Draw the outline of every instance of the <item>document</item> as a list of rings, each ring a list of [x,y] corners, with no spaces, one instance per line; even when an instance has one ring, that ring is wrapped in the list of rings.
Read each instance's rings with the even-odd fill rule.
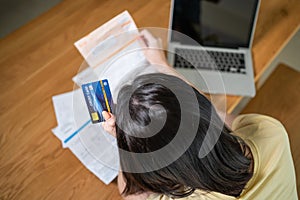
[[[83,57],[87,65],[80,73],[73,77],[73,81],[80,87],[84,84],[101,80],[107,79],[110,85],[113,103],[117,105],[117,96],[120,89],[124,85],[129,83],[138,75],[157,72],[157,70],[150,65],[145,57],[143,50],[146,46],[132,18],[127,11],[125,11],[78,41],[74,44]],[[117,143],[115,138],[103,130],[101,124],[92,124],[84,98],[83,92],[79,89],[73,91],[58,95],[52,98],[58,126],[52,129],[53,134],[62,142],[63,148],[69,148],[78,159],[93,173],[106,184],[109,184],[117,175],[120,167]]]
[[[88,65],[87,67],[73,78],[73,81],[79,86],[86,83],[97,81],[103,79],[107,79],[110,84],[113,98],[116,104],[118,91],[124,83],[130,83],[130,80],[138,75],[145,73],[158,72],[153,68],[151,68],[144,54],[143,50],[146,46],[132,18],[126,10],[105,24],[75,43],[75,46],[82,55]]]
[[[129,34],[124,36],[127,36],[132,35],[132,37],[128,39],[130,40],[139,34],[136,26],[134,21],[128,12],[129,11],[125,11],[123,12],[104,24],[90,33],[86,36],[79,40],[74,44],[83,57],[86,59],[88,58],[90,54],[97,54],[97,50],[103,51],[100,47],[96,49],[95,48],[101,43],[105,41],[110,41],[110,39],[127,32]],[[108,42],[106,42],[107,47],[111,48],[112,49],[116,49],[120,47],[114,47],[115,44]],[[114,51],[109,50],[105,52],[107,53],[102,57],[107,58],[108,56],[106,55],[111,55]],[[124,37],[119,38],[124,40]],[[125,43],[123,44],[119,44],[122,45],[126,45]],[[92,60],[88,60],[89,63]]]
[[[104,131],[100,124],[92,124],[90,118],[81,89],[78,89],[73,91],[55,96],[52,98],[58,126],[52,130],[55,136],[60,139],[64,148],[69,148],[80,161],[93,173],[102,181],[106,184],[108,184],[117,176],[119,168],[119,160],[116,139],[112,136]]]

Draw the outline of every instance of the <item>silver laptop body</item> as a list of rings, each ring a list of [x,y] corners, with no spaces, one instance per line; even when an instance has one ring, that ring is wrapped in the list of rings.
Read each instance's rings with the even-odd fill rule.
[[[232,95],[255,96],[255,89],[251,49],[258,12],[259,4],[259,0],[172,0],[171,7],[169,28],[175,31],[170,31],[168,37],[168,59],[171,65],[180,73],[199,89],[211,93],[220,93]]]

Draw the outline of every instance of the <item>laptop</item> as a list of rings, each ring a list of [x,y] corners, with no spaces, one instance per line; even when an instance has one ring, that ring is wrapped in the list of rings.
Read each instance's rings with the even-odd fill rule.
[[[199,89],[209,93],[220,93],[232,95],[255,96],[255,87],[253,73],[253,67],[251,50],[254,33],[260,0],[172,0],[169,29],[171,29],[168,36],[168,60],[173,67]]]

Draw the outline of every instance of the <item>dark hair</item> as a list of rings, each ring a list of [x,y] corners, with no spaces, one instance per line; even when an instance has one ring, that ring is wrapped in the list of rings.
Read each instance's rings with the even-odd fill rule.
[[[219,117],[210,101],[196,90],[180,79],[173,76],[162,74],[150,74],[140,76],[133,81],[133,83],[122,88],[119,93],[115,113],[117,118],[116,125],[117,139],[120,155],[120,159],[121,167],[126,184],[123,194],[126,195],[140,193],[149,191],[170,196],[177,198],[188,196],[198,188],[208,193],[213,191],[237,197],[244,188],[246,184],[252,176],[250,168],[251,160],[245,156],[245,150],[249,148],[242,139],[236,136],[232,135],[230,130]],[[129,172],[123,169],[141,165],[135,153],[149,153],[157,150],[172,142],[177,133],[183,116],[198,116],[198,122],[190,121],[189,126],[197,126],[195,135],[193,141],[178,158],[168,165],[155,170],[144,172]],[[138,137],[145,136],[144,129],[139,128],[139,126],[146,126],[153,120],[161,118],[161,113],[159,109],[155,112],[150,112],[150,108],[155,105],[159,105],[163,107],[166,112],[166,120],[164,125],[158,133],[149,137]],[[202,158],[198,156],[203,141],[207,134],[212,135],[217,135],[219,138],[214,146],[208,154]],[[192,102],[191,98],[195,95],[197,103],[183,108],[175,94],[174,91],[186,96],[185,103]],[[187,128],[184,134],[188,137],[193,133]],[[122,153],[124,151],[133,153],[130,158]],[[160,82],[168,83],[172,88],[172,90]],[[130,117],[125,114],[127,107]],[[188,87],[192,88],[190,90],[186,89]]]

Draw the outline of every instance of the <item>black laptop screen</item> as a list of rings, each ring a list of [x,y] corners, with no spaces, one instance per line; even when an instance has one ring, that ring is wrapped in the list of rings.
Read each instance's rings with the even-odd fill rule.
[[[255,16],[258,2],[258,0],[174,0],[173,10],[172,29],[180,32],[190,37],[195,40],[200,44],[204,46],[234,48],[243,47],[247,48],[250,44],[251,34]],[[171,40],[185,45],[185,41],[181,41],[179,37],[172,35]]]

